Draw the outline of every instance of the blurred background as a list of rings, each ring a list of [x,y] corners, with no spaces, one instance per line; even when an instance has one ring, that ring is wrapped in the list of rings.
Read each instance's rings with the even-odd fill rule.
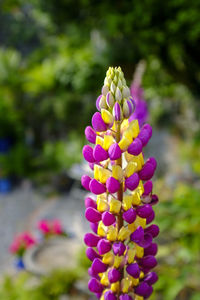
[[[145,154],[155,156],[159,164],[156,174],[154,190],[159,196],[160,201],[156,208],[157,222],[161,229],[158,241],[159,247],[157,271],[160,279],[156,285],[152,300],[200,300],[200,292],[200,125],[200,2],[196,0],[170,0],[166,1],[152,0],[95,1],[91,0],[50,0],[46,1],[34,0],[5,0],[0,2],[0,241],[0,300],[43,300],[92,299],[87,293],[86,280],[88,262],[85,258],[82,240],[83,234],[88,228],[84,220],[84,198],[85,194],[80,185],[80,175],[85,167],[82,162],[81,149],[85,142],[84,133],[85,126],[90,125],[91,116],[95,111],[95,101],[101,90],[106,72],[109,66],[121,66],[129,85],[133,85],[136,81],[143,90],[142,98],[148,106],[148,121],[154,129],[152,137]],[[40,254],[36,255],[33,250],[11,256],[9,248],[15,235],[25,231],[36,236]],[[63,235],[57,232],[45,234],[38,231],[38,221],[60,219]],[[57,262],[51,267],[47,268],[52,260]],[[49,235],[55,235],[53,239],[48,239]]]

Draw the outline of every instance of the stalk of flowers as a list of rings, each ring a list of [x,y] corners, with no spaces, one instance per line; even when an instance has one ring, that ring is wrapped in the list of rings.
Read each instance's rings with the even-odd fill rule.
[[[10,246],[10,252],[13,254],[17,255],[18,257],[22,257],[27,249],[31,247],[36,244],[36,240],[34,238],[30,233],[26,232],[22,233],[21,233],[15,236],[11,245]]]
[[[48,238],[53,236],[58,235],[66,236],[66,234],[64,230],[60,221],[61,220],[56,219],[52,220],[47,220],[43,219],[38,222],[38,229],[41,231],[45,238]]]
[[[132,299],[139,300],[148,298],[153,292],[153,285],[158,279],[156,273],[151,270],[158,264],[155,257],[157,250],[157,244],[152,240],[159,234],[159,227],[154,224],[150,225],[155,216],[152,206],[158,202],[157,196],[152,194],[153,185],[151,179],[154,174],[157,164],[155,158],[151,157],[144,163],[143,149],[147,144],[152,134],[152,127],[146,123],[140,130],[138,120],[128,121],[129,117],[133,113],[135,104],[126,83],[121,67],[108,69],[102,90],[102,94],[97,98],[96,106],[99,111],[92,116],[92,125],[85,128],[86,139],[95,146],[87,145],[83,146],[83,156],[90,166],[94,173],[94,179],[84,174],[81,180],[84,188],[94,194],[94,197],[86,197],[85,202],[86,209],[85,216],[89,222],[93,232],[85,234],[84,241],[87,246],[86,254],[92,263],[88,271],[91,278],[88,284],[89,290],[95,294],[98,299],[105,300],[128,300]]]

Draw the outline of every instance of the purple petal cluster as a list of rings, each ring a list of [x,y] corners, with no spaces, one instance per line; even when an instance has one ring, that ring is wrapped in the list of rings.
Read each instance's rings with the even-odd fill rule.
[[[159,227],[152,223],[155,217],[153,206],[158,203],[158,197],[153,192],[153,185],[152,178],[155,172],[157,165],[155,158],[151,157],[144,162],[143,151],[152,135],[152,127],[148,124],[139,127],[140,120],[130,120],[130,116],[133,112],[135,105],[125,81],[123,73],[120,68],[108,68],[101,94],[96,101],[97,111],[92,118],[92,126],[86,127],[85,132],[86,137],[90,144],[83,147],[83,156],[94,172],[94,177],[84,175],[81,180],[83,187],[94,195],[85,199],[85,216],[90,224],[92,232],[85,234],[84,241],[87,247],[86,254],[91,263],[88,273],[90,277],[88,288],[98,299],[105,300],[136,300],[147,299],[153,292],[153,285],[159,279],[153,269],[157,264],[155,256],[157,252],[157,245],[154,240],[159,234]]]
[[[135,110],[129,119],[130,121],[134,120],[138,120],[140,127],[146,122],[147,122],[149,115],[148,107],[146,102],[144,99],[144,92],[142,88],[137,83],[133,82],[130,89],[131,91],[131,95],[133,98],[135,102]]]

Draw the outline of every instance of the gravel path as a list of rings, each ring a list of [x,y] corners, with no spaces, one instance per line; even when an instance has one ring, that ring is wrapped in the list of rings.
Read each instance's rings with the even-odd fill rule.
[[[82,238],[84,233],[88,230],[88,226],[83,217],[84,211],[84,200],[85,192],[75,186],[69,194],[64,195],[51,199],[46,200],[45,197],[39,194],[31,186],[27,181],[18,188],[6,195],[0,195],[0,241],[1,239],[0,248],[0,273],[13,270],[13,259],[8,250],[10,244],[15,234],[19,232],[29,230],[36,233],[36,225],[38,220],[45,218],[49,219],[54,218],[59,218],[67,231],[72,232],[75,236],[80,242],[80,246],[82,243]]]

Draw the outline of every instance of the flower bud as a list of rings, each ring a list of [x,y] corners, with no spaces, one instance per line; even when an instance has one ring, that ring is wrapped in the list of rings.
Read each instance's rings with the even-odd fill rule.
[[[122,110],[120,104],[117,102],[116,102],[113,108],[113,113],[112,111],[115,120],[117,121],[121,121],[123,117]]]
[[[122,94],[123,98],[128,98],[130,95],[130,90],[127,86],[123,86],[122,90]]]
[[[122,100],[122,94],[118,86],[117,85],[115,92],[115,100],[119,102]]]
[[[130,116],[133,112],[133,105],[131,101],[125,99],[123,103],[123,114],[125,118],[129,118]]]
[[[110,92],[108,92],[106,96],[106,103],[109,108],[112,108],[114,105],[115,101],[112,93]]]
[[[94,144],[96,140],[96,133],[92,127],[91,126],[87,126],[85,130],[85,135],[87,139],[89,142]]]
[[[102,93],[105,97],[109,91],[109,87],[106,85],[105,84],[102,88]]]

